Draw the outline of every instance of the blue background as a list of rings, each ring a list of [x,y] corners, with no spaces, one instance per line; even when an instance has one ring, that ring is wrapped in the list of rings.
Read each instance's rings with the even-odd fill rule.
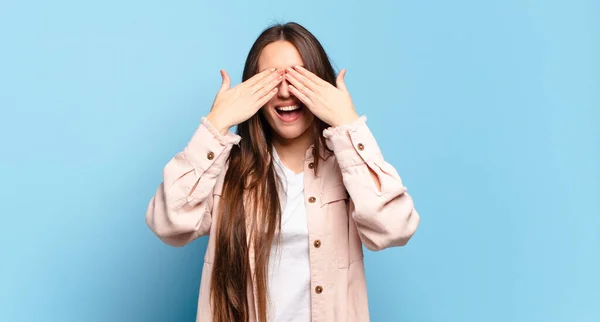
[[[600,5],[598,1],[393,1],[295,2],[259,1],[217,4],[200,1],[3,1],[0,5],[0,134],[1,146],[0,321],[194,321],[206,237],[182,249],[165,246],[147,229],[144,219],[147,204],[161,180],[161,168],[184,146],[210,107],[220,83],[219,68],[227,69],[237,85],[247,52],[260,31],[273,22],[298,21],[322,40],[337,69],[348,68],[347,82],[360,115],[365,113],[388,161],[396,166],[413,196],[423,221],[409,246],[365,255],[372,321],[556,321],[573,322],[600,321]]]

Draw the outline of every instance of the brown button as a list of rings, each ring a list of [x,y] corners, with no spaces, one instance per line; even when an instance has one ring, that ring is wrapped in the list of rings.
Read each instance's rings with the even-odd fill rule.
[[[319,240],[315,240],[314,242],[314,246],[315,248],[319,248],[321,245],[321,241]]]
[[[314,163],[312,162],[308,164],[308,168],[310,169],[313,169],[314,167]]]
[[[213,160],[214,158],[214,154],[213,152],[209,152],[207,155],[207,159],[209,160]]]
[[[323,291],[323,287],[319,286],[318,285],[315,289],[315,291],[317,294],[321,294]]]
[[[358,146],[357,146],[360,151],[364,150],[364,145],[361,143],[359,143]]]
[[[316,198],[311,196],[311,198],[310,196],[308,200],[310,203],[314,203],[316,200]]]

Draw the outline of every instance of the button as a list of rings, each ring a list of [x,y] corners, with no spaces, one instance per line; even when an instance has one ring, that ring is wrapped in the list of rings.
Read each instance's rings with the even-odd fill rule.
[[[311,203],[314,203],[316,200],[316,198],[311,196],[308,200],[310,204]]]
[[[360,142],[357,146],[360,151],[364,150],[364,145],[361,143]]]
[[[213,152],[209,152],[207,155],[207,159],[209,160],[213,160],[214,158],[214,154]]]
[[[314,246],[315,248],[319,248],[321,245],[321,241],[319,240],[315,240],[314,242]]]
[[[310,169],[313,169],[314,167],[314,163],[312,162],[308,164],[308,168]]]
[[[323,291],[323,287],[319,286],[316,286],[315,291],[317,294],[321,294]]]

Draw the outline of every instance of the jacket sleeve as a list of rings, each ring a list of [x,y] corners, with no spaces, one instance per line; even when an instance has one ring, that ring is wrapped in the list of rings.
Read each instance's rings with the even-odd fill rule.
[[[183,246],[201,236],[209,233],[211,224],[212,216],[213,191],[218,177],[225,170],[228,157],[233,144],[238,144],[241,138],[231,132],[222,135],[203,117],[199,126],[184,150],[176,154],[166,165],[163,170],[163,181],[150,201],[146,214],[146,222],[150,229],[165,243],[172,246]]]
[[[342,173],[343,182],[350,196],[349,210],[352,218],[356,224],[362,243],[370,250],[380,250],[390,247],[406,245],[415,232],[420,220],[419,216],[414,207],[413,201],[395,168],[385,161],[376,141],[366,124],[366,117],[362,116],[353,123],[326,129],[323,134],[329,148],[333,150]],[[381,190],[378,189],[369,171],[371,170],[375,173],[381,185]]]

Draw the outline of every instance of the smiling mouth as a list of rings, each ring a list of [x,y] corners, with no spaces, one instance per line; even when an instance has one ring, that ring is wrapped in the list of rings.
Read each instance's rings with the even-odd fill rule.
[[[293,105],[277,107],[276,106],[276,111],[278,116],[282,121],[287,122],[292,122],[298,119],[301,115],[304,109],[304,105],[300,104],[297,104]]]

